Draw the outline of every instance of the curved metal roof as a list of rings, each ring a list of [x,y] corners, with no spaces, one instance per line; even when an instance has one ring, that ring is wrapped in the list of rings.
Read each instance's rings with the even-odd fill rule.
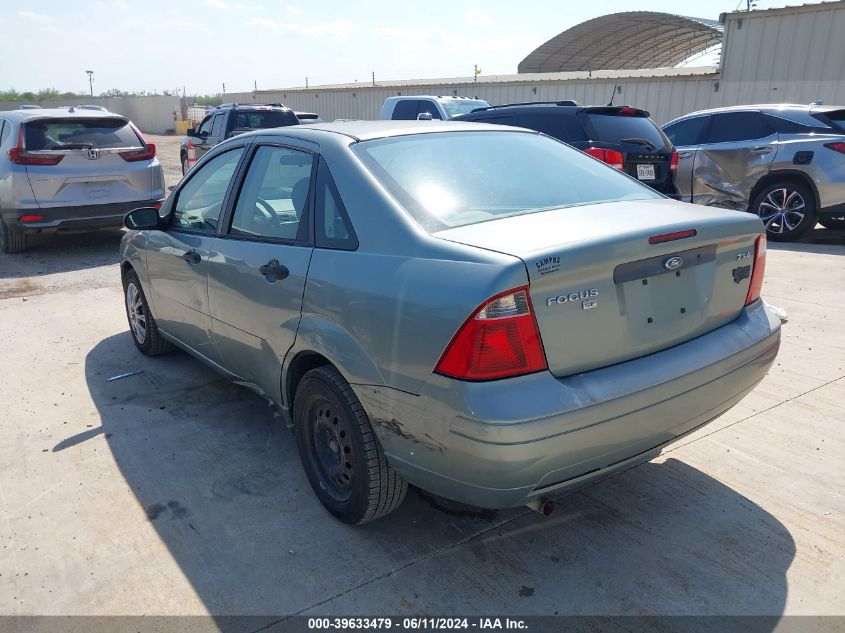
[[[550,39],[532,52],[518,64],[518,73],[524,73],[655,68],[671,67],[722,42],[723,26],[717,21],[687,17],[657,12],[637,11],[605,15],[579,24]]]

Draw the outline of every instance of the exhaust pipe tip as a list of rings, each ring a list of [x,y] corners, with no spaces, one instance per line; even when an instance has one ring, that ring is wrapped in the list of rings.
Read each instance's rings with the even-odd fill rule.
[[[556,505],[553,499],[543,497],[539,497],[529,501],[526,505],[529,508],[545,516],[550,516],[555,509]]]

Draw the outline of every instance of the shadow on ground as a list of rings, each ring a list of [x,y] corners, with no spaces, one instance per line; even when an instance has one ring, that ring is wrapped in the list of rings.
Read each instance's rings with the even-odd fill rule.
[[[182,352],[152,359],[139,355],[126,332],[99,342],[86,357],[87,386],[101,416],[102,426],[63,440],[53,450],[58,452],[104,432],[116,462],[151,523],[209,612],[215,615],[438,613],[447,614],[782,614],[787,593],[786,573],[795,554],[795,543],[786,528],[757,505],[709,476],[676,460],[647,464],[559,500],[558,511],[548,519],[522,508],[476,516],[456,516],[435,509],[419,495],[411,492],[401,508],[385,519],[361,528],[346,527],[327,514],[316,500],[301,469],[291,433],[275,420],[261,398],[224,380]],[[107,378],[135,370],[144,372],[108,383]]]
[[[83,233],[55,234],[37,234],[29,237],[27,249],[22,253],[11,255],[0,253],[0,279],[8,279],[49,275],[115,264],[119,261],[119,247],[122,230]]]
[[[841,248],[845,245],[845,230],[837,229],[836,230],[826,229],[819,225],[800,241],[794,242],[776,242],[768,239],[767,246],[773,250],[783,250],[797,252],[816,253],[839,254],[845,254],[845,249]]]

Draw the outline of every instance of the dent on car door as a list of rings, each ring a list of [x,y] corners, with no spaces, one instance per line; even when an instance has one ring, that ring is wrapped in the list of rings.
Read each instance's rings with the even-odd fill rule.
[[[286,353],[293,345],[301,315],[303,293],[313,247],[308,232],[309,202],[313,168],[313,154],[301,149],[272,145],[258,145],[253,152],[236,202],[219,239],[215,242],[209,262],[209,302],[213,323],[213,337],[223,366],[237,376],[278,398],[282,363]]]
[[[682,201],[692,202],[692,189],[693,168],[696,154],[699,149],[699,143],[708,119],[707,115],[698,117],[693,117],[676,122],[666,127],[664,131],[678,153],[678,166],[675,183]]]
[[[751,191],[759,179],[768,173],[776,152],[778,136],[760,112],[746,111],[714,114],[706,130],[704,141],[696,152],[693,170],[693,203],[747,211]]]
[[[244,149],[239,146],[216,156],[192,173],[174,195],[166,230],[150,231],[147,242],[146,262],[150,283],[150,295],[159,328],[215,363],[218,358],[211,339],[211,319],[208,306],[207,278],[209,254],[217,232],[217,224]]]

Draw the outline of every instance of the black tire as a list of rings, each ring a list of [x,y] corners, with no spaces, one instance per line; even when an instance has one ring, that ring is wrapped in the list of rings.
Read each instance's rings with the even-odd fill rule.
[[[130,269],[126,273],[123,281],[125,305],[130,333],[137,348],[147,356],[156,356],[172,351],[173,345],[161,336],[150,310],[138,277],[134,270]],[[144,325],[142,332],[138,327],[138,316],[143,317]],[[133,312],[135,312],[136,320],[133,324]]]
[[[9,254],[14,254],[23,252],[27,246],[27,235],[22,231],[17,230],[10,227],[0,218],[0,251]]]
[[[334,367],[326,365],[313,369],[304,375],[297,386],[294,403],[294,427],[299,454],[308,479],[316,495],[329,512],[345,523],[359,525],[372,521],[390,513],[402,503],[407,491],[407,483],[387,462],[367,415],[348,383]]]
[[[806,184],[795,181],[777,181],[764,186],[752,201],[750,210],[761,218],[766,228],[767,238],[773,241],[791,241],[799,239],[815,227],[817,220],[817,213],[814,193]]]
[[[845,229],[845,217],[825,217],[818,220],[819,224],[830,230],[840,230]]]
[[[181,166],[183,178],[187,174],[190,169],[190,163],[189,165],[187,154],[181,154]]]

